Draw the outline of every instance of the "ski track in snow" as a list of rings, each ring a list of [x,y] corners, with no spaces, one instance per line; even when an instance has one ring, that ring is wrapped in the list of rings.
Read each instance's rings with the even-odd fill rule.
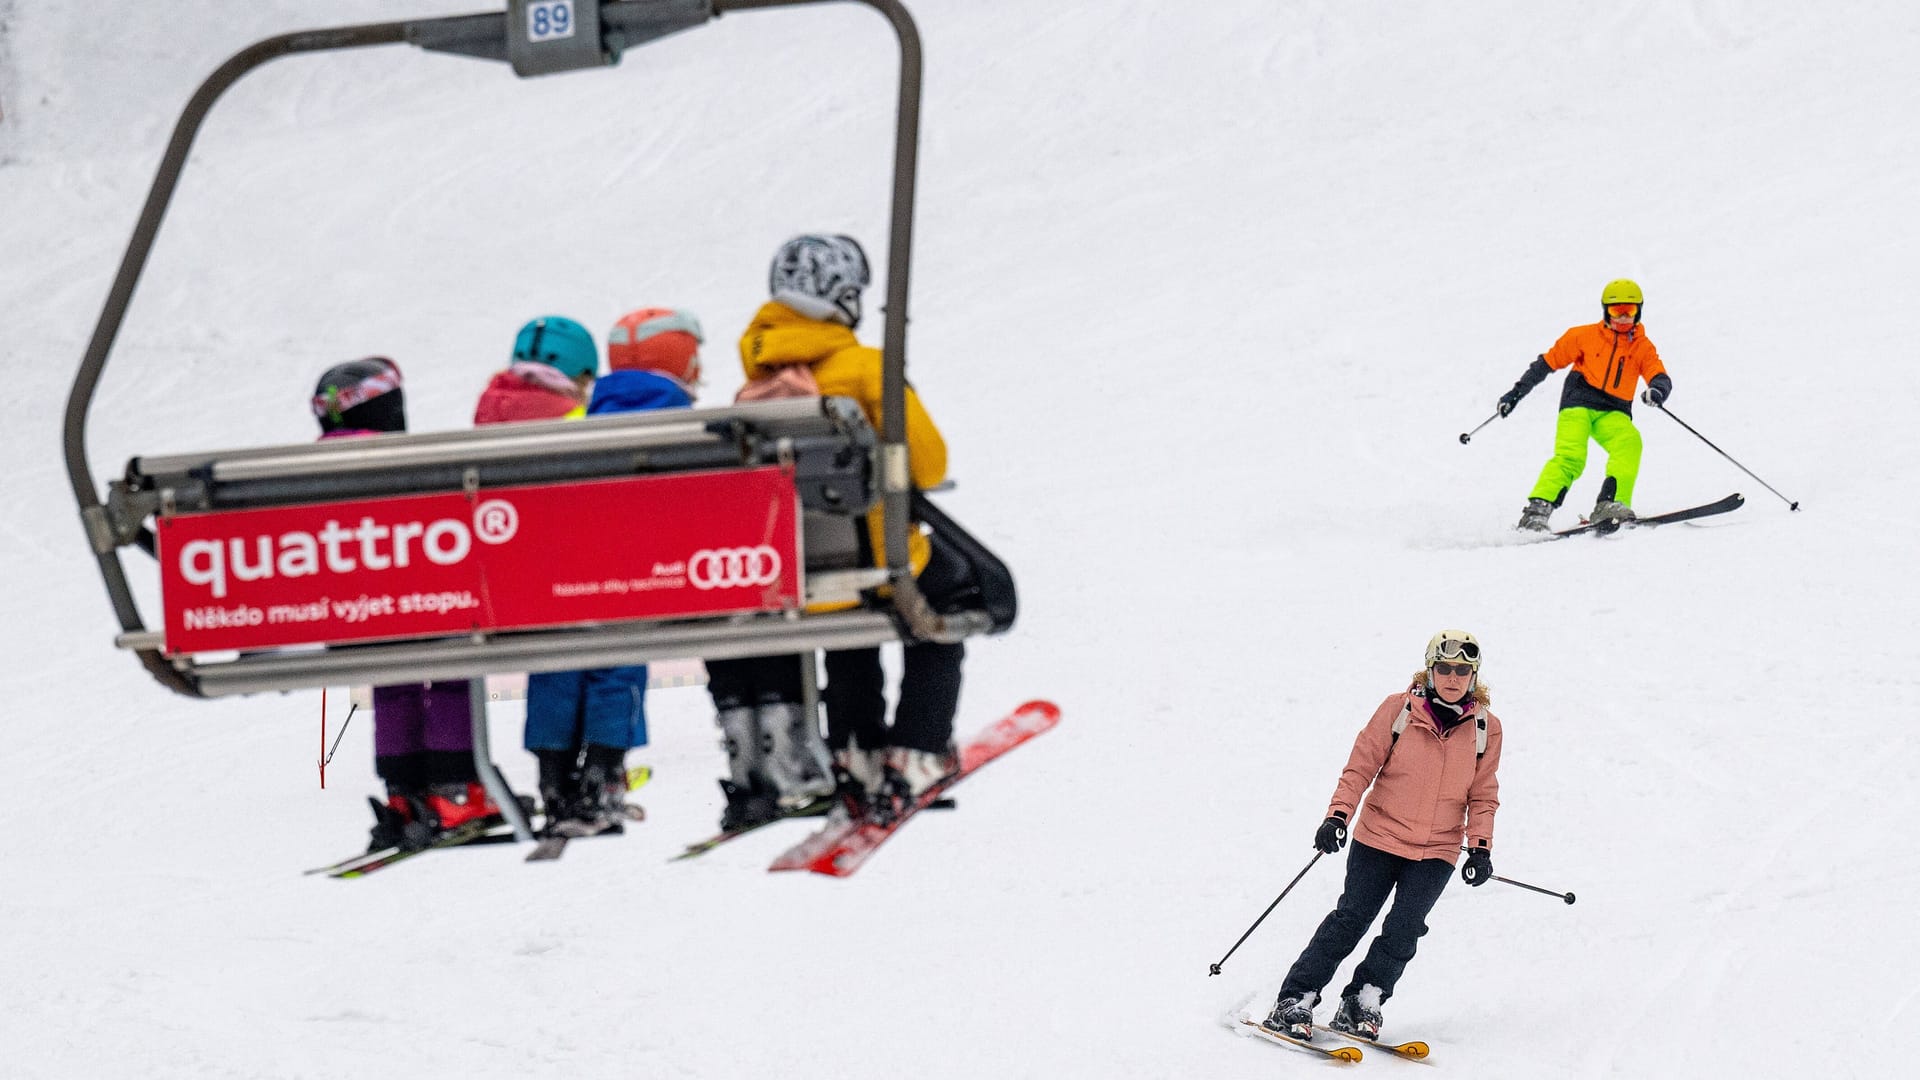
[[[0,524],[10,721],[0,760],[0,1040],[8,1077],[775,1075],[806,1067],[848,1077],[1262,1076],[1317,1067],[1217,1030],[1232,1012],[1259,1013],[1340,888],[1340,862],[1323,860],[1213,979],[1203,972],[1298,871],[1359,723],[1417,665],[1419,644],[1440,625],[1474,629],[1507,736],[1495,871],[1580,896],[1575,906],[1505,886],[1450,886],[1386,1015],[1388,1038],[1428,1040],[1436,1064],[1472,1077],[1895,1075],[1900,1041],[1796,1032],[1777,1021],[1787,1003],[1865,1003],[1892,1033],[1913,1020],[1914,736],[1903,723],[1915,676],[1910,328],[1919,171],[1911,6],[1696,3],[1598,13],[1574,3],[1376,10],[1320,4],[911,0],[928,53],[911,342],[914,381],[948,436],[960,486],[943,504],[1008,558],[1024,593],[1015,634],[969,645],[962,732],[1035,695],[1063,705],[1062,726],[965,785],[960,813],[924,816],[850,882],[763,872],[809,825],[784,823],[685,865],[665,860],[715,824],[721,759],[702,690],[654,692],[645,825],[538,867],[508,846],[438,854],[353,884],[300,875],[363,842],[372,777],[369,717],[356,718],[319,790],[313,692],[204,703],[169,697],[120,651],[57,455],[62,403],[179,106],[219,61],[270,33],[399,17],[392,4],[19,5],[0,0],[0,359],[7,508]],[[305,440],[311,378],[337,360],[381,352],[404,364],[415,430],[460,428],[521,320],[558,310],[599,328],[641,304],[685,304],[706,323],[707,403],[731,398],[734,337],[761,298],[768,252],[797,230],[848,231],[883,249],[895,70],[891,31],[868,10],[742,13],[630,53],[617,69],[519,83],[497,66],[399,49],[271,64],[234,87],[203,131],[93,409],[96,483],[136,454]],[[1647,324],[1675,378],[1674,412],[1805,507],[1798,515],[1672,422],[1641,408],[1643,510],[1745,493],[1747,506],[1706,526],[1534,545],[1507,531],[1550,448],[1557,379],[1463,446],[1456,441],[1613,276],[1647,287]],[[533,780],[515,704],[493,710],[496,753],[516,785]],[[1591,506],[1603,459],[1597,450],[1555,524]],[[471,0],[420,0],[405,15],[467,14]]]

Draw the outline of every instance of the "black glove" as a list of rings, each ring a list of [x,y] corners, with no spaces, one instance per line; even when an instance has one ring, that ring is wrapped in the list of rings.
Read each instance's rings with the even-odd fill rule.
[[[1324,854],[1335,854],[1343,847],[1347,839],[1347,824],[1345,818],[1335,814],[1327,818],[1315,833],[1314,846]]]
[[[1649,381],[1647,388],[1642,395],[1642,401],[1655,407],[1661,407],[1670,395],[1672,390],[1671,379],[1664,373],[1660,373]]]
[[[1468,885],[1478,887],[1493,877],[1490,849],[1483,847],[1476,847],[1471,850],[1461,870],[1462,878]]]
[[[1543,356],[1535,359],[1521,377],[1507,393],[1501,396],[1498,402],[1498,414],[1503,418],[1509,415],[1528,392],[1543,381],[1551,372]]]

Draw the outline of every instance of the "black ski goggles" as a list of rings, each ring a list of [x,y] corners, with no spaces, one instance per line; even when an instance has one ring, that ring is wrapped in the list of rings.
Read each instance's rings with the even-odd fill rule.
[[[1441,642],[1435,650],[1436,658],[1455,659],[1463,659],[1477,663],[1480,656],[1480,650],[1477,643],[1455,639],[1448,639]]]

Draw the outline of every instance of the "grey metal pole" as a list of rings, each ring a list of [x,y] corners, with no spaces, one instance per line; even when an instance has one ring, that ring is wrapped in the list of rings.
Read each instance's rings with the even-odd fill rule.
[[[487,693],[484,676],[469,680],[474,764],[478,777],[507,822],[512,826],[516,840],[525,843],[534,839],[532,831],[519,803],[491,759]]]

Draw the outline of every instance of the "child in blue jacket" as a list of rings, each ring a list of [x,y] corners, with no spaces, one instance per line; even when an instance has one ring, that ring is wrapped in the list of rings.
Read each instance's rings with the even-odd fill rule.
[[[536,673],[529,677],[524,745],[539,760],[539,786],[547,811],[546,832],[572,835],[618,830],[626,815],[625,754],[647,742],[644,699],[649,673],[645,664],[567,672]],[[690,315],[661,308],[635,312],[665,317],[642,320],[624,318],[609,337],[609,373],[595,381],[587,415],[689,407],[693,402],[698,376],[699,325]],[[636,340],[636,328],[653,330]]]

